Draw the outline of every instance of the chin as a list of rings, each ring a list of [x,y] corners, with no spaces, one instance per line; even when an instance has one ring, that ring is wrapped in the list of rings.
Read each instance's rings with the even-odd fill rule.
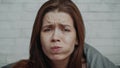
[[[49,59],[53,61],[58,61],[66,59],[64,58],[66,57],[58,56],[51,56]]]

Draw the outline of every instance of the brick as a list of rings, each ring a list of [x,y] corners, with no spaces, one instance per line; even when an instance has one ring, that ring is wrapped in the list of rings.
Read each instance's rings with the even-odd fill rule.
[[[12,24],[14,23],[9,24],[8,22],[0,22],[0,29],[4,29],[2,30],[6,29],[10,29],[14,26]]]
[[[14,13],[0,13],[1,17],[0,15],[0,21],[8,21],[6,20],[11,21],[20,21],[18,20],[23,21],[34,21],[35,17],[36,17],[36,13],[34,14],[26,13],[22,12],[24,13],[18,12]]]
[[[120,14],[118,13],[83,13],[82,15],[84,20],[114,20],[112,21],[116,20],[120,20]],[[97,16],[97,17],[96,18],[96,16]]]
[[[10,53],[13,54],[28,54],[29,52],[29,47],[30,41],[29,43],[30,39],[28,38],[17,38],[14,43],[15,43],[14,47],[12,47],[12,50],[11,48],[9,55]],[[22,51],[21,52],[21,50],[22,50]]]
[[[34,21],[17,21],[19,22],[15,21],[13,23],[14,26],[11,28],[16,29],[22,29],[25,30],[23,29],[27,30],[25,29],[29,30],[27,29],[31,30],[33,25]]]
[[[7,59],[7,55],[3,53],[0,53],[0,67],[6,65],[7,64],[7,60],[5,59]]]
[[[1,26],[0,24],[0,29],[4,29],[2,30],[7,29],[28,29],[32,30],[32,27],[34,22],[30,21],[13,21],[15,22],[11,21],[2,21],[4,22],[0,22]]]
[[[23,29],[21,30],[19,35],[21,35],[18,37],[25,38],[30,38],[32,33],[32,29],[30,30],[31,29],[27,29],[25,30]]]
[[[92,28],[97,27],[102,27],[115,30],[120,28],[120,26],[119,28],[120,24],[119,21],[86,21],[85,24],[86,28],[89,28],[92,27],[90,28],[94,27]],[[106,27],[106,25],[107,25],[107,26]]]
[[[0,37],[0,53],[6,54],[10,53],[11,49],[11,48],[15,46],[15,40],[13,39],[3,39],[5,38],[1,39]]]
[[[102,26],[96,25],[98,26],[92,26],[94,27],[90,26],[86,27],[86,34],[88,38],[105,38],[109,39],[107,38],[112,39],[120,39],[119,35],[120,31],[119,30],[120,28],[115,28],[109,27],[109,24],[106,28],[106,26]]]
[[[101,3],[101,0],[74,0],[74,1],[76,4],[85,3]]]
[[[78,4],[79,10],[80,8],[82,12],[94,12],[92,13],[96,12],[99,13],[97,12],[102,13],[100,12],[107,13],[111,13],[109,12],[113,13],[114,12],[119,13],[120,9],[118,9],[120,6],[120,4],[106,4],[104,3],[100,4],[102,3],[98,4],[94,3],[95,4]]]
[[[10,1],[10,0],[2,0],[2,3],[37,3],[37,2],[42,2],[38,0],[12,0]],[[43,2],[43,1],[42,1]]]
[[[0,38],[14,38],[19,37],[19,33],[21,33],[17,30],[5,29],[4,30],[0,30]]]
[[[120,26],[119,28],[120,24],[119,22],[115,23],[117,22],[90,22],[92,23],[88,22],[90,23],[86,22],[85,27],[86,25],[86,30],[87,28],[90,32],[90,29],[92,31],[93,30],[97,32],[100,32],[97,30],[102,30],[100,31],[104,30],[106,32],[111,32],[118,31],[119,33]],[[96,28],[97,28],[97,29],[96,30]]]
[[[34,21],[36,16],[36,15],[35,11],[34,13],[29,13],[25,12],[21,14],[20,19],[20,20],[25,21]]]
[[[105,0],[102,2],[107,3],[120,3],[120,0]]]
[[[28,12],[33,12],[34,13],[38,11],[42,4],[43,3],[32,3],[34,4],[29,3],[27,4],[23,4],[23,10],[27,11]]]
[[[95,31],[91,30],[93,31],[86,32],[88,33],[86,34],[88,38],[99,38],[99,39],[103,38],[106,39],[104,38],[111,39],[120,39],[119,34],[120,33],[112,33],[114,32],[118,32],[116,31],[110,32],[106,32],[102,30]],[[99,32],[98,33],[98,31],[99,31]]]
[[[100,38],[102,39],[98,38],[86,38],[86,42],[93,46],[100,47],[101,46],[102,47],[107,46],[105,47],[109,46],[112,46],[119,47],[119,43],[120,39],[112,39]],[[117,51],[117,53],[118,53],[118,52]]]
[[[1,14],[0,12],[1,17],[0,15],[0,21],[13,20],[19,20],[20,18],[20,16],[16,14],[19,14],[17,13],[9,13],[5,12],[7,13],[2,12]]]
[[[15,53],[17,54],[8,54],[7,59],[6,59],[8,64],[13,63],[19,61],[23,59],[28,59],[28,54],[21,54],[17,53],[19,54]]]
[[[14,12],[19,12],[23,11],[23,5],[22,4],[18,4],[12,3],[14,4],[0,4],[0,12],[4,12],[4,13],[9,11],[9,13]]]

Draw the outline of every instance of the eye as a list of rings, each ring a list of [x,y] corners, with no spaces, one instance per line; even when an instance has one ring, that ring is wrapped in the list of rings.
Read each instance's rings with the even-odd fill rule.
[[[64,31],[66,32],[70,32],[71,30],[67,28],[65,28]]]
[[[43,29],[43,32],[47,32],[51,31],[51,28],[47,28]]]

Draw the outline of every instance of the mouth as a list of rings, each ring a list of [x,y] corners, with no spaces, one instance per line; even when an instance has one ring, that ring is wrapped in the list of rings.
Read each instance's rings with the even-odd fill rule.
[[[51,47],[51,50],[54,52],[59,52],[60,51],[62,47],[58,46],[55,46]]]

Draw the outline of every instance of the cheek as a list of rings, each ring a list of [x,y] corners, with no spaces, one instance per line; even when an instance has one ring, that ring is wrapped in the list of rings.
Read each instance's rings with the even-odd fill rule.
[[[50,36],[50,35],[41,34],[41,39],[40,39],[42,44],[47,44],[49,42]]]
[[[48,49],[49,47],[48,48],[49,42],[48,44],[49,40],[49,37],[42,34],[41,35],[41,40],[40,38],[41,42],[41,43],[43,51]]]
[[[67,44],[71,44],[74,45],[76,41],[76,36],[74,35],[66,35],[64,38],[64,39]]]
[[[73,51],[75,46],[76,38],[75,36],[66,36],[66,38],[64,40],[66,50],[71,51]]]
[[[48,49],[49,49],[48,37],[43,35],[41,35],[41,40],[40,38],[41,41],[42,49],[46,55]]]

